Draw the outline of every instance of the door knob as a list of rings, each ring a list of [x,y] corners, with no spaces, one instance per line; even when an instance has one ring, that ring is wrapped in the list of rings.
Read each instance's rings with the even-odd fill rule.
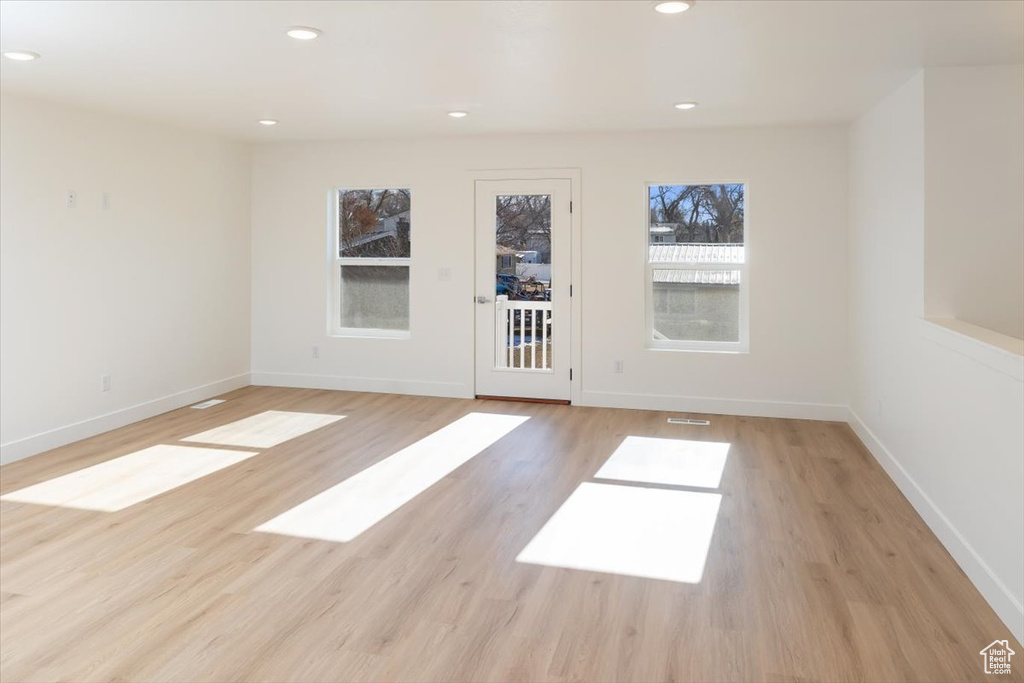
[[[484,304],[491,303],[492,299],[486,296],[478,295],[475,300],[479,304]]]

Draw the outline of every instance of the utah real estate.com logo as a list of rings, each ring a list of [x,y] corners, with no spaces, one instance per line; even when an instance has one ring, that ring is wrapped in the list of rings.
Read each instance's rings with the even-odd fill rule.
[[[1009,648],[1008,640],[996,640],[979,652],[984,657],[984,674],[1011,674],[1011,665],[1010,658],[1017,653]]]

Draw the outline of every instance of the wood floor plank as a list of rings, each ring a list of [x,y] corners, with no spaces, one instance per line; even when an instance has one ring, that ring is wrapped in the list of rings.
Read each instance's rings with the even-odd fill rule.
[[[249,458],[111,513],[0,500],[0,679],[7,681],[718,681],[985,681],[978,650],[1008,632],[888,477],[845,424],[718,416],[707,427],[666,423],[670,413],[251,386],[222,396],[226,402],[205,410],[182,409],[0,468],[1,495],[154,446],[170,444],[272,411],[332,416]],[[594,480],[594,474],[628,436],[729,443],[728,455],[718,488],[675,488],[722,495],[700,582],[684,583],[516,562],[516,558],[580,485]],[[255,531],[257,527],[473,412],[529,417],[524,423],[351,540],[337,543]],[[213,433],[242,441],[248,421]],[[602,485],[671,488],[658,483],[601,481]],[[1022,681],[1023,664],[1001,680]]]

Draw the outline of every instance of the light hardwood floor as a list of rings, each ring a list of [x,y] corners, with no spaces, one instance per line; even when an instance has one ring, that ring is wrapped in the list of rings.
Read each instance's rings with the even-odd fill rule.
[[[224,396],[228,402],[206,410],[183,409],[0,468],[1,495],[142,449],[167,444],[267,410],[345,415],[343,419],[270,448],[190,483],[114,512],[0,500],[0,680],[28,681],[984,681],[980,648],[1009,633],[845,424],[713,416],[709,427],[666,424],[667,413],[321,391],[250,387]],[[685,583],[518,563],[516,557],[579,485],[589,481],[627,435],[729,442],[716,524],[700,583]],[[255,528],[472,411],[531,417],[528,421],[353,540],[340,543],[255,532]],[[1016,674],[998,679],[1022,681],[1024,650],[1011,636]]]

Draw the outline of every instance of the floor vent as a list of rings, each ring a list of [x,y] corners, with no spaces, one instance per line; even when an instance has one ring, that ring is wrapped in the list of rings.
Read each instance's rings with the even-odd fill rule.
[[[675,424],[698,425],[702,426],[706,426],[710,425],[710,421],[706,420],[683,418],[668,418],[668,423]]]
[[[225,399],[211,399],[206,401],[190,406],[191,408],[196,409],[205,409],[225,402]]]

